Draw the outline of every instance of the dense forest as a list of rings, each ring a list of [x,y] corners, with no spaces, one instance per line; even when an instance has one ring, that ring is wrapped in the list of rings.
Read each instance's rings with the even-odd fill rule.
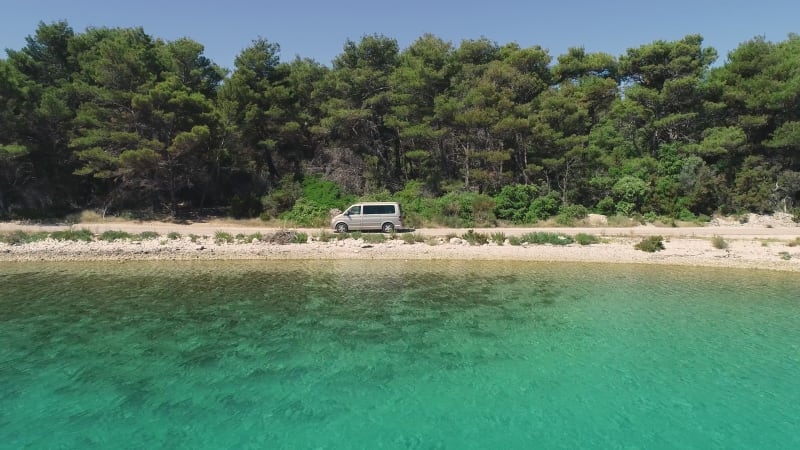
[[[689,220],[720,214],[800,210],[800,35],[775,44],[758,37],[741,44],[719,65],[717,52],[696,35],[633,47],[620,57],[573,48],[554,58],[544,48],[495,43],[489,39],[465,40],[458,45],[425,34],[402,51],[391,37],[372,34],[347,43],[329,67],[303,57],[282,63],[278,44],[257,38],[236,57],[233,70],[223,69],[203,55],[203,45],[188,38],[168,42],[148,35],[142,28],[90,28],[78,34],[65,22],[41,23],[21,50],[8,49],[0,64],[0,219],[57,217],[88,209],[102,213],[182,217],[213,210],[237,217],[282,218],[311,226],[322,223],[330,210],[358,198],[402,201],[410,220],[469,226],[494,222],[531,223],[551,217],[576,218],[589,213]]]

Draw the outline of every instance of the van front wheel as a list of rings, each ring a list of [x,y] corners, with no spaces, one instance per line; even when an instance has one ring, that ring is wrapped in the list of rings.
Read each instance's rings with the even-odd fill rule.
[[[341,223],[337,223],[335,227],[335,231],[339,233],[347,233],[348,231],[348,227],[346,223],[345,223],[339,222]]]
[[[387,233],[392,233],[395,229],[395,227],[393,223],[389,222],[382,224],[382,232]]]

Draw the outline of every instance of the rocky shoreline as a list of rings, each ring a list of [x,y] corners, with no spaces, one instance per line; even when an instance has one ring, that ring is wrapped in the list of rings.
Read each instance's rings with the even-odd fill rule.
[[[156,230],[146,239],[93,240],[89,242],[48,239],[27,243],[0,243],[0,262],[37,261],[231,260],[294,259],[430,260],[489,260],[653,264],[761,269],[800,272],[800,227],[747,226],[722,225],[700,229],[637,227],[625,229],[593,229],[600,242],[589,245],[571,244],[567,245],[531,244],[511,245],[511,241],[474,245],[456,236],[461,236],[458,231],[438,229],[419,230],[414,233],[425,237],[424,242],[411,242],[403,239],[401,233],[382,242],[375,242],[374,235],[343,239],[321,239],[319,230],[308,232],[306,243],[278,243],[269,239],[241,237],[228,242],[212,235],[199,235],[188,231],[200,231],[187,225],[157,224],[116,224],[78,226],[72,228],[89,230],[99,234],[102,229]],[[652,254],[633,248],[645,236],[664,235],[664,250]],[[710,239],[714,236],[724,236],[726,248],[715,248]],[[565,229],[557,232],[572,235],[587,229]],[[13,224],[3,224],[0,233],[15,229]],[[43,226],[34,227],[26,226],[27,231],[49,229]],[[529,230],[512,230],[505,234],[512,236]],[[229,229],[231,237],[237,229],[218,226],[218,230]]]

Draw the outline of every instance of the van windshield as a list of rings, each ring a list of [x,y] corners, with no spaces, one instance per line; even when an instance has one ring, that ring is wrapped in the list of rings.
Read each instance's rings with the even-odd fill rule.
[[[354,206],[349,209],[348,214],[349,215],[360,215],[361,213],[361,207],[360,205],[358,206]]]

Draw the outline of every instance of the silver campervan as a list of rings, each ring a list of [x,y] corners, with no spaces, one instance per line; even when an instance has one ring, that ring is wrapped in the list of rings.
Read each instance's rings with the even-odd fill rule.
[[[336,216],[332,219],[331,224],[335,231],[341,233],[345,233],[351,230],[379,230],[386,233],[389,233],[403,228],[402,219],[402,211],[399,203],[391,202],[365,202],[352,205],[346,209],[343,213]]]

